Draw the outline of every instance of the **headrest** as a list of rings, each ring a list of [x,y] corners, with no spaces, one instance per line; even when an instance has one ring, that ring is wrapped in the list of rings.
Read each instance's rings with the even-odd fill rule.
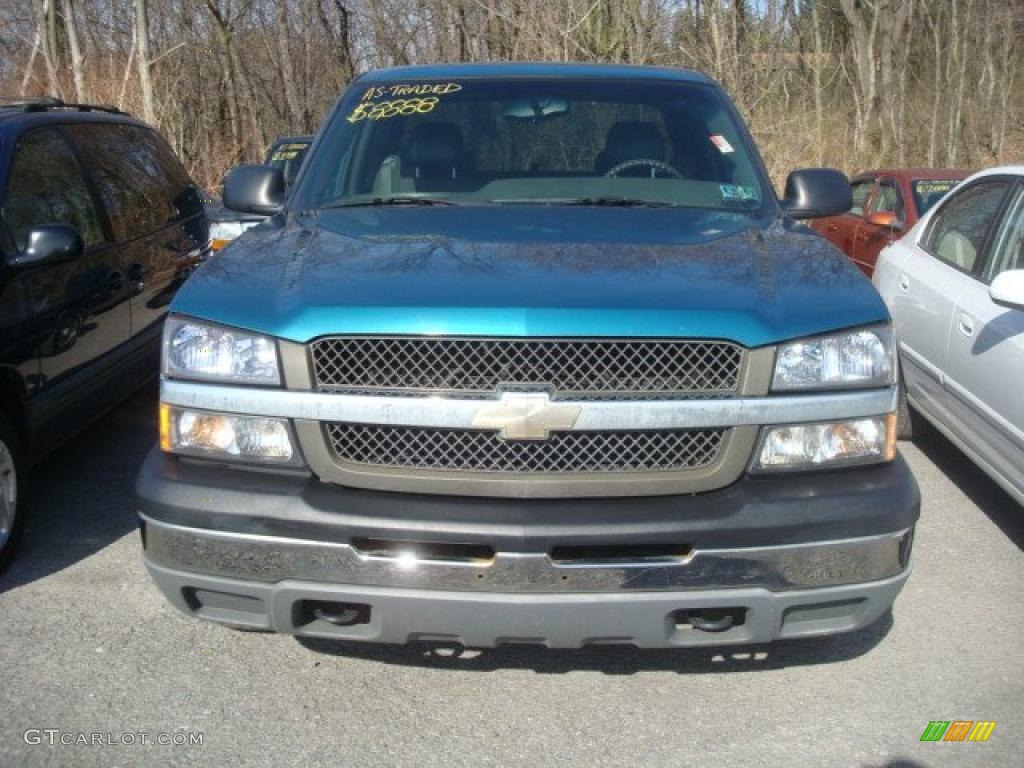
[[[462,133],[458,126],[452,123],[429,123],[416,126],[407,146],[406,157],[408,163],[415,167],[435,167],[442,166],[453,167],[464,163],[465,155]]]
[[[666,159],[666,148],[661,132],[655,122],[645,121],[625,121],[613,124],[607,134],[603,155],[603,159],[609,168],[626,161],[640,158],[663,161]]]

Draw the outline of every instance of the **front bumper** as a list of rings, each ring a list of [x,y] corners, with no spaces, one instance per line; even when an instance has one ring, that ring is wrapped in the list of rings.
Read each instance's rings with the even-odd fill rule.
[[[508,644],[535,644],[555,648],[577,648],[588,645],[621,644],[652,648],[768,642],[775,639],[824,635],[850,631],[872,624],[890,607],[910,572],[872,583],[783,592],[754,588],[708,590],[593,593],[498,593],[358,586],[291,580],[270,584],[180,572],[146,562],[151,575],[173,605],[188,614],[238,626],[343,640],[394,643],[423,642],[456,643],[469,647],[491,647]],[[699,631],[686,617],[689,612],[723,609],[742,612],[742,623],[716,632]],[[340,627],[314,615],[315,605],[366,606],[365,622]]]
[[[720,491],[690,496],[607,499],[524,500],[426,496],[353,490],[324,484],[309,476],[249,472],[193,463],[153,452],[142,469],[137,488],[147,568],[172,603],[189,614],[233,624],[313,636],[400,643],[420,639],[486,646],[517,641],[569,648],[594,643],[626,643],[644,647],[760,642],[777,638],[855,630],[876,620],[890,605],[909,574],[910,539],[920,504],[916,485],[901,458],[889,465],[818,474],[748,477]],[[359,622],[343,627],[310,613],[321,603],[354,605],[365,611]],[[739,619],[721,632],[699,631],[688,618],[693,611],[730,612]],[[676,556],[639,554],[666,543],[676,545]],[[383,557],[368,542],[399,542]]]

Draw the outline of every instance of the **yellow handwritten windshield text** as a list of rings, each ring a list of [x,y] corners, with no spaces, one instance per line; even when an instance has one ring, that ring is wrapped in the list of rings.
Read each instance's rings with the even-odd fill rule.
[[[368,88],[361,98],[362,102],[375,101],[382,98],[390,98],[416,96],[440,96],[460,91],[463,87],[457,83],[421,83],[419,84],[400,84],[384,86],[376,86]]]
[[[440,99],[436,97],[401,99],[382,102],[361,102],[346,119],[351,123],[355,123],[365,119],[379,120],[397,116],[409,116],[419,114],[426,114],[433,111]]]

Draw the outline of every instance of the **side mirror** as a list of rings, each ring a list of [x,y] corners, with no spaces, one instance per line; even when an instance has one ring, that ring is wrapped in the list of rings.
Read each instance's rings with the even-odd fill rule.
[[[866,218],[866,221],[871,224],[882,227],[888,228],[895,231],[904,229],[904,223],[897,217],[895,213],[884,211],[880,211],[869,214]]]
[[[989,295],[993,302],[1001,306],[1013,309],[1024,310],[1024,269],[1007,270],[996,276],[989,288]]]
[[[68,262],[78,258],[84,253],[84,242],[77,227],[64,224],[48,224],[29,230],[26,250],[16,256],[10,261],[11,267],[24,268]]]
[[[276,213],[281,209],[285,198],[285,182],[281,169],[262,165],[249,164],[235,167],[226,175],[223,192],[223,202],[225,207],[239,212],[269,215]]]
[[[837,170],[824,168],[800,169],[789,174],[786,181],[784,198],[780,201],[783,209],[794,219],[806,219],[837,215],[848,211],[852,206],[852,194],[850,184],[846,176]]]

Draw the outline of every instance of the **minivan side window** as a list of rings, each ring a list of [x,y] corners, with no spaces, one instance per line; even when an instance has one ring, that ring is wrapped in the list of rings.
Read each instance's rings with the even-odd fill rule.
[[[71,150],[57,129],[51,127],[34,130],[20,137],[9,174],[6,195],[3,203],[4,215],[18,251],[26,249],[29,230],[47,224],[69,224],[78,228],[87,247],[104,239],[100,218],[94,200]]]
[[[973,272],[990,228],[1009,186],[1008,182],[1001,180],[977,182],[957,193],[934,215],[922,247],[933,256],[956,268],[969,273]]]
[[[129,140],[142,146],[155,163],[163,182],[164,189],[177,213],[184,217],[202,211],[202,205],[200,193],[170,146],[158,133],[145,127],[125,125],[120,127],[130,138]]]
[[[109,216],[114,236],[117,241],[128,241],[151,233],[167,224],[176,216],[169,196],[165,177],[150,149],[128,126],[110,123],[76,124],[67,128],[89,174],[96,186]]]

